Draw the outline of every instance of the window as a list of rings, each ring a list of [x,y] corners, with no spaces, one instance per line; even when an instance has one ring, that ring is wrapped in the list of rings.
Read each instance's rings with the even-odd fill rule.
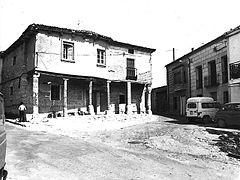
[[[203,87],[202,80],[202,66],[197,66],[196,69],[196,89],[201,89]]]
[[[51,100],[60,100],[60,85],[51,85]]]
[[[229,102],[229,100],[228,91],[224,91],[223,94],[223,103],[225,103]]]
[[[208,73],[209,75],[208,78],[209,76],[208,81],[208,85],[211,86],[217,85],[217,80],[216,65],[215,60],[208,63]]]
[[[240,104],[235,104],[234,107],[235,112],[236,111],[240,111]]]
[[[97,63],[98,65],[102,65],[105,66],[106,64],[106,55],[105,50],[97,49]]]
[[[222,83],[227,83],[228,81],[228,68],[227,59],[227,55],[221,57],[222,71]]]
[[[63,41],[63,43],[62,48],[63,46],[62,53],[62,59],[65,60],[70,61],[74,61],[74,43]]]
[[[135,80],[137,79],[137,72],[135,71],[137,71],[135,67],[135,59],[127,58],[127,75],[126,79]]]
[[[128,49],[128,53],[130,54],[134,54],[134,49]]]
[[[177,71],[179,72],[175,72],[173,77],[174,79],[174,84],[181,84],[182,83],[181,76],[181,71]]]
[[[214,103],[202,103],[202,107],[203,109],[206,108],[216,108],[216,104]]]
[[[211,92],[210,94],[212,98],[216,101],[217,101],[217,92]]]
[[[196,103],[190,103],[186,106],[189,108],[196,108],[196,106],[197,108]]]
[[[10,86],[10,95],[13,95],[13,86]]]
[[[16,63],[16,56],[14,56],[12,62],[13,67]]]

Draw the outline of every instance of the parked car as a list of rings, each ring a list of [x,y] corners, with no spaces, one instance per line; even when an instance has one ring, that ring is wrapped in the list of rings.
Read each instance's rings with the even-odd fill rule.
[[[7,176],[7,172],[4,168],[5,166],[6,150],[6,145],[7,141],[6,139],[5,122],[5,118],[4,103],[3,96],[0,92],[0,180],[5,180]]]
[[[220,107],[220,103],[216,102],[213,98],[209,97],[191,97],[193,98],[188,98],[186,108],[186,116],[189,122],[195,119],[199,119],[203,121],[204,123],[208,123],[212,121],[213,121],[214,118],[216,113],[219,109]]]
[[[216,113],[214,121],[217,123],[218,127],[223,127],[235,125],[240,125],[240,102],[231,102],[233,103],[228,103],[224,104],[220,110]]]

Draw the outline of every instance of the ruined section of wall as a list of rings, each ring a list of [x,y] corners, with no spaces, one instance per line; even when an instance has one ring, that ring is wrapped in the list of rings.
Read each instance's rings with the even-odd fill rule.
[[[34,37],[31,38],[26,40],[14,49],[8,52],[4,55],[2,67],[3,68],[2,75],[2,93],[4,94],[6,110],[6,114],[12,114],[14,116],[18,116],[18,106],[20,102],[24,102],[27,107],[27,113],[32,113],[32,75],[27,72],[33,70],[34,56]]]
[[[27,113],[31,114],[32,112],[32,78],[25,74],[19,78],[7,82],[2,85],[2,93],[4,94],[5,104],[5,109],[7,117],[14,117],[18,116],[18,107],[20,103],[21,102],[22,102],[26,105],[27,109]]]

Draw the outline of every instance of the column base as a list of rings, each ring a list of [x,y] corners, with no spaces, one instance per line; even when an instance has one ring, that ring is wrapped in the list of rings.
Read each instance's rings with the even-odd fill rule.
[[[93,105],[89,105],[88,107],[88,111],[90,115],[95,115],[94,108],[94,106]]]
[[[127,107],[127,112],[125,113],[129,114],[133,114],[132,109],[132,105],[130,104],[131,105],[127,105],[126,109]]]
[[[146,110],[145,105],[141,104],[140,105],[140,114],[145,114],[146,112]]]
[[[147,110],[147,114],[152,115],[152,111],[151,110]]]
[[[68,113],[67,112],[67,108],[64,108],[63,113],[63,117],[67,117]]]

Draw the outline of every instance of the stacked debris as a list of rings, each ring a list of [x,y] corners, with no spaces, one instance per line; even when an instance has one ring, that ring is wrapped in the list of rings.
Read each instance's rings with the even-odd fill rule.
[[[219,147],[220,150],[227,153],[228,155],[229,156],[240,159],[240,132],[232,131],[224,131],[212,129],[207,129],[208,132],[212,134],[215,134],[220,135],[219,138],[215,144],[215,145]]]

